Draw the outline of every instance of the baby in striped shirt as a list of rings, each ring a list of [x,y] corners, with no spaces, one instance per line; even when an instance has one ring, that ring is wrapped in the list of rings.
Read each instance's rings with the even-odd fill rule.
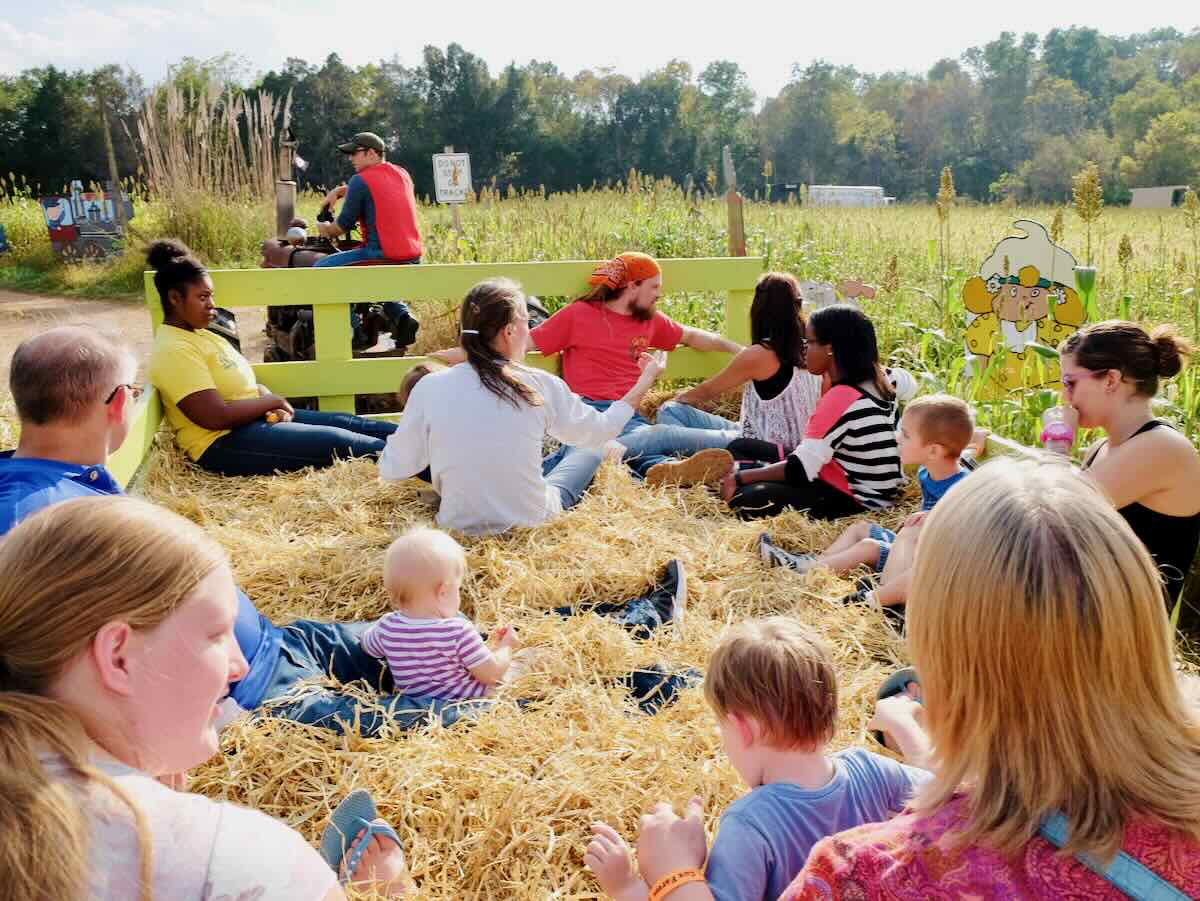
[[[446,533],[426,526],[410,530],[390,544],[384,560],[384,585],[392,600],[393,610],[371,625],[361,638],[362,649],[373,656],[386,660],[398,693],[449,700],[472,699],[492,695],[509,670],[517,642],[514,628],[500,627],[485,644],[473,623],[459,613],[461,586],[467,570],[466,557],[462,547]]]

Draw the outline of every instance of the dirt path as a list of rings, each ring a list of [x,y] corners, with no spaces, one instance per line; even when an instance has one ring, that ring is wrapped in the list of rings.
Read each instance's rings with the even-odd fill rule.
[[[143,370],[152,345],[150,322],[145,306],[139,301],[82,299],[22,293],[0,290],[0,375],[6,388],[9,361],[16,346],[22,341],[57,325],[75,322],[86,322],[110,333],[118,334],[131,345]],[[248,308],[237,312],[243,354],[253,363],[261,362],[266,340],[262,330],[265,322],[265,308]]]

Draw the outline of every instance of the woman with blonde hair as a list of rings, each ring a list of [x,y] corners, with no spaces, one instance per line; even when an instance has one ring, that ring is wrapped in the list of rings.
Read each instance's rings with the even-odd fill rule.
[[[217,753],[218,703],[247,669],[233,633],[238,598],[223,551],[194,525],[175,515],[133,498],[94,497],[64,501],[30,516],[0,540],[0,765],[0,899],[45,899],[49,901],[206,898],[343,899],[336,874],[296,832],[259,812],[170,789],[163,782]],[[370,874],[384,893],[398,894],[403,876],[399,846],[374,837],[355,874]]]
[[[911,654],[920,679],[934,778],[917,794],[908,812],[888,822],[858,827],[820,842],[783,898],[907,901],[935,897],[1119,899],[1126,894],[1091,868],[1113,866],[1108,877],[1161,883],[1156,898],[1200,898],[1200,714],[1183,697],[1173,665],[1172,637],[1153,560],[1094,484],[1060,463],[995,462],[953,488],[925,520],[914,569],[907,624]],[[654,880],[697,865],[692,822],[678,819],[663,804],[639,847],[639,862]],[[705,898],[706,888],[686,885],[671,894],[672,901]]]

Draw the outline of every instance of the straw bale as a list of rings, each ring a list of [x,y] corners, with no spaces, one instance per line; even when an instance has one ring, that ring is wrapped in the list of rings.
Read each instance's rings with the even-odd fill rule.
[[[463,588],[464,610],[485,630],[511,622],[527,645],[544,649],[536,665],[475,721],[364,740],[271,718],[241,721],[225,731],[222,754],[193,773],[192,790],[256,807],[289,823],[315,842],[331,808],[352,788],[368,787],[403,839],[422,898],[598,898],[598,888],[581,864],[591,821],[606,819],[632,838],[639,814],[660,797],[681,804],[696,793],[703,798],[710,831],[724,808],[744,790],[720,751],[715,726],[698,687],[684,691],[676,704],[652,717],[642,716],[616,680],[630,669],[656,662],[672,667],[702,667],[725,626],[749,616],[782,613],[809,623],[833,643],[842,684],[841,716],[835,747],[864,742],[876,685],[904,657],[900,638],[877,612],[836,603],[854,585],[823,570],[802,575],[766,568],[756,556],[756,536],[768,530],[787,548],[818,551],[847,524],[815,522],[794,511],[753,523],[739,522],[707,489],[645,488],[617,466],[605,463],[584,502],[552,523],[495,537],[456,536],[467,550],[470,572]],[[417,483],[383,484],[369,461],[346,461],[326,470],[256,479],[214,478],[189,465],[164,437],[140,489],[146,496],[203,525],[229,552],[240,585],[277,623],[303,617],[346,620],[375,618],[388,608],[380,577],[381,553],[393,537],[412,524],[433,522],[430,509],[417,499]],[[672,557],[685,561],[690,602],[683,629],[667,626],[648,641],[638,641],[612,622],[589,614],[562,619],[547,613],[553,606],[580,601],[616,600],[645,592]],[[883,518],[893,526],[904,518],[899,511]]]

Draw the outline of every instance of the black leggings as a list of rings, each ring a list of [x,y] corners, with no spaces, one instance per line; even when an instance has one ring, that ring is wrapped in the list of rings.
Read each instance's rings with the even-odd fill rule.
[[[820,479],[810,480],[799,461],[788,460],[786,481],[761,481],[739,487],[728,504],[742,519],[753,519],[775,515],[787,509],[805,510],[810,517],[817,519],[835,519],[863,512],[864,508],[852,497]],[[760,464],[778,463],[784,459],[779,445],[761,440],[743,438],[734,440],[728,447],[735,460]]]

